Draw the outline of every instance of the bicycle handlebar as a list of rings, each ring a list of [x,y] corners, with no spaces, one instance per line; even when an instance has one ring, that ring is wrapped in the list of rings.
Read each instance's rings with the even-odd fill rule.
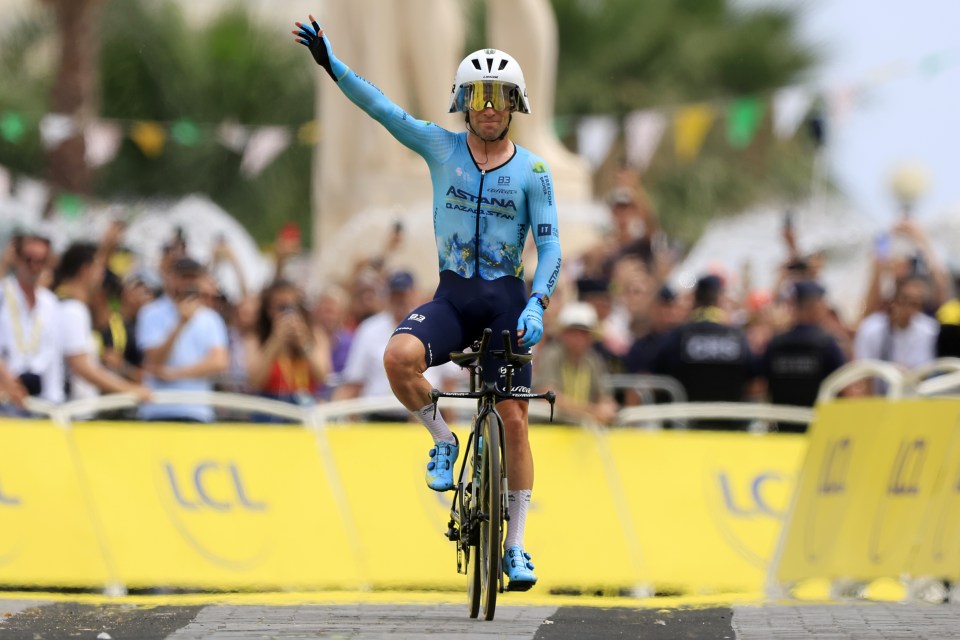
[[[552,423],[556,396],[555,391],[548,391],[540,394],[499,390],[494,384],[484,383],[479,390],[462,392],[443,392],[434,388],[430,393],[436,416],[438,399],[444,397],[481,399],[491,396],[499,400],[513,399],[522,400],[543,399],[549,401],[551,408],[550,419]],[[491,328],[485,328],[480,340],[472,345],[473,352],[454,352],[450,354],[451,360],[462,367],[470,369],[471,376],[476,375],[476,369],[487,350],[492,332]],[[508,368],[507,380],[511,380],[513,368],[522,368],[533,360],[532,354],[515,354],[512,349],[511,332],[505,329],[502,333],[504,344],[504,350],[490,350],[489,355],[505,361]],[[475,388],[471,381],[471,389]]]

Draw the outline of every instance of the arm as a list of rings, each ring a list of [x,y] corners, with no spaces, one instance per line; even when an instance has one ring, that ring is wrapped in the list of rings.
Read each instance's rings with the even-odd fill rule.
[[[558,219],[550,171],[542,160],[534,157],[531,169],[531,178],[528,182],[526,191],[531,227],[538,252],[538,263],[533,277],[531,297],[519,318],[517,327],[521,347],[531,347],[539,341],[543,333],[544,295],[549,305],[549,298],[556,288],[560,273],[562,256],[559,239]]]
[[[135,395],[141,400],[147,400],[150,392],[146,388],[131,382],[117,375],[98,364],[86,353],[65,356],[67,363],[72,371],[85,380],[98,387],[101,391],[117,393],[129,393]]]
[[[191,365],[175,368],[162,367],[156,376],[167,381],[179,379],[202,378],[224,373],[229,369],[229,355],[227,349],[221,346],[217,346],[209,349],[204,358]]]
[[[316,61],[334,81],[347,98],[387,129],[398,141],[426,158],[441,162],[447,159],[454,151],[454,135],[434,124],[413,118],[386,97],[377,87],[354,72],[334,55],[329,40],[312,15],[309,24],[296,22],[296,29],[292,31],[297,41],[308,48]]]

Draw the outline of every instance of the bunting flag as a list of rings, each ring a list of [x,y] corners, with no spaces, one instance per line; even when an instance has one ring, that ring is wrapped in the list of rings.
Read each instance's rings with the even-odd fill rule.
[[[193,122],[187,119],[181,119],[173,123],[170,130],[171,138],[177,143],[186,147],[191,147],[195,146],[200,142],[202,134],[199,127]]]
[[[217,134],[217,138],[222,145],[238,154],[243,152],[249,138],[249,133],[247,128],[235,122],[228,121],[223,123],[218,127]]]
[[[709,104],[701,103],[680,108],[674,118],[674,147],[677,158],[682,162],[689,162],[697,156],[716,115],[714,110]]]
[[[7,141],[16,144],[22,139],[26,132],[26,126],[22,117],[16,113],[4,113],[0,118],[0,135]]]
[[[727,139],[730,145],[736,149],[743,149],[750,145],[758,131],[759,125],[763,118],[765,109],[762,101],[754,97],[748,97],[735,100],[730,105],[727,116]]]
[[[297,132],[297,138],[300,144],[307,146],[314,146],[320,143],[320,129],[319,124],[316,120],[311,120],[300,127]]]
[[[809,111],[814,99],[813,92],[803,87],[789,87],[777,91],[773,97],[773,113],[772,111],[774,133],[778,138],[785,139],[793,136]]]
[[[281,153],[290,145],[291,136],[287,127],[277,126],[270,126],[257,129],[250,137],[245,149],[240,168],[241,172],[248,178],[256,177]]]
[[[141,121],[134,124],[131,129],[130,133],[130,137],[145,156],[152,159],[160,156],[163,152],[166,141],[166,133],[163,128],[157,122]]]
[[[826,131],[842,126],[856,108],[862,107],[875,86],[913,76],[931,79],[960,64],[960,49],[935,52],[913,61],[895,61],[878,67],[863,76],[858,83],[824,89],[802,86],[783,87],[767,98],[747,97],[634,111],[626,115],[621,126],[613,115],[597,114],[579,118],[560,116],[553,121],[559,135],[572,130],[577,140],[579,153],[594,170],[603,165],[621,134],[627,162],[642,172],[648,168],[659,148],[668,126],[673,126],[673,145],[678,162],[690,162],[698,155],[716,118],[726,119],[725,141],[734,149],[744,149],[754,142],[769,108],[774,135],[781,140],[795,136],[805,121],[807,132],[819,146],[826,142]],[[63,114],[24,114],[11,111],[0,112],[0,144],[18,145],[37,131],[45,149],[51,150],[81,132],[84,137],[87,164],[96,169],[116,159],[126,135],[147,158],[157,158],[167,150],[169,141],[186,148],[215,142],[241,156],[240,169],[244,176],[254,179],[293,143],[311,147],[321,143],[321,125],[314,120],[301,124],[253,126],[232,121],[199,123],[186,117],[170,122],[99,119],[88,123]]]
[[[45,149],[50,150],[57,148],[65,141],[73,137],[77,132],[77,127],[73,118],[69,115],[52,113],[44,116],[40,121],[39,125],[41,140]]]
[[[94,168],[100,167],[112,161],[119,151],[123,136],[122,128],[116,123],[104,121],[95,121],[88,124],[84,130],[85,146],[85,158],[88,165]]]
[[[612,146],[618,136],[618,126],[614,116],[588,116],[581,118],[577,128],[577,137],[579,153],[595,171],[606,159]]]
[[[631,166],[643,171],[648,167],[667,127],[667,117],[662,113],[655,110],[634,111],[626,116],[624,124],[626,156]]]

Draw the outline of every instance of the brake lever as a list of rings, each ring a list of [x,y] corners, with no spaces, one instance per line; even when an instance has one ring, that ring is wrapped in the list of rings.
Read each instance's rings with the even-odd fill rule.
[[[556,398],[556,394],[553,390],[546,392],[546,398],[550,405],[551,409],[550,417],[550,421],[552,424],[554,417],[554,405]]]

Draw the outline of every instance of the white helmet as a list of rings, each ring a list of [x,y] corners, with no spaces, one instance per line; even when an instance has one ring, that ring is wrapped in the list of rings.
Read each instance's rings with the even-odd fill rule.
[[[530,113],[525,82],[522,71],[517,61],[510,55],[496,49],[489,48],[476,51],[468,55],[460,64],[456,73],[450,99],[449,112],[466,111],[469,107],[471,94],[476,83],[492,83],[498,87],[503,87],[510,93],[504,97],[511,100],[512,108],[522,113]]]

